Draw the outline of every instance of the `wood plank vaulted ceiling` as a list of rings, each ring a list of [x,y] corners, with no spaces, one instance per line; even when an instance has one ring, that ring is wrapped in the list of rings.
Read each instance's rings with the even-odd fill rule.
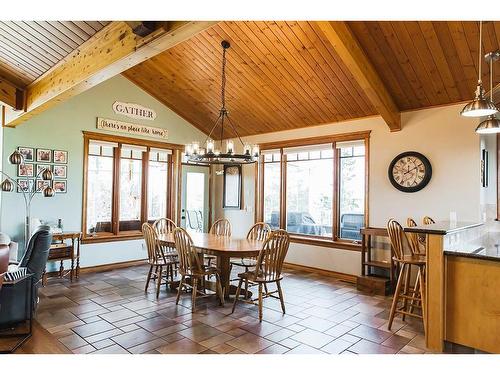
[[[125,76],[191,123],[206,133],[210,131],[220,109],[221,40],[232,42],[228,54],[227,77],[227,106],[241,136],[311,126],[376,115],[375,109],[316,22],[252,22],[221,22],[186,41],[124,72]],[[471,100],[477,82],[478,22],[362,22],[347,23],[400,111],[416,109]],[[485,53],[500,48],[500,22],[484,22],[483,43]],[[487,65],[483,64],[483,81],[488,82]],[[494,80],[497,84],[500,80],[500,69],[496,70]],[[228,128],[227,136],[235,136]]]
[[[0,79],[6,79],[21,88],[26,87],[68,55],[110,22],[103,21],[14,21],[0,21]]]

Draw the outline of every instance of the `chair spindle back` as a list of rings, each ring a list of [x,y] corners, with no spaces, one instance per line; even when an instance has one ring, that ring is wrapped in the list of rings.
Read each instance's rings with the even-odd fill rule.
[[[171,220],[167,218],[160,218],[153,223],[153,226],[157,233],[158,234],[166,234],[173,233],[173,230],[177,227],[174,221]]]
[[[179,260],[179,272],[183,275],[189,275],[195,273],[199,273],[203,271],[203,269],[197,252],[193,245],[193,241],[187,231],[179,227],[174,230],[174,236],[175,246],[178,254]]]
[[[289,234],[284,230],[280,229],[271,233],[272,234],[268,237],[258,255],[255,270],[256,278],[263,278],[268,281],[278,280],[281,276],[282,266],[288,250],[290,242]]]
[[[435,222],[431,217],[427,216],[426,215],[423,219],[423,224],[426,225],[434,224]]]
[[[258,222],[251,227],[247,234],[247,239],[252,240],[256,240],[263,241],[267,239],[271,233],[272,231],[270,226],[266,223],[262,222]]]
[[[219,219],[214,222],[210,229],[209,233],[218,236],[226,236],[230,237],[231,235],[231,225],[228,219]]]
[[[404,242],[406,241],[406,244],[409,245],[408,239],[400,223],[393,219],[390,219],[387,225],[387,229],[394,254],[394,258],[399,261],[403,259],[405,254],[404,250],[405,246]]]
[[[415,255],[421,253],[420,244],[422,243],[420,238],[417,233],[408,233],[409,243],[411,252]],[[417,225],[416,221],[412,218],[407,218],[407,227],[416,227]],[[425,244],[425,239],[424,242]]]
[[[151,264],[159,259],[163,258],[163,254],[158,244],[158,237],[157,233],[152,225],[146,222],[142,224],[142,231],[144,239],[146,244],[148,255],[148,260]]]

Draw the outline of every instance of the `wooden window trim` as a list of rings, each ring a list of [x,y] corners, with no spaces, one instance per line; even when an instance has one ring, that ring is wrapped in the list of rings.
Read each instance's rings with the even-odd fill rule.
[[[93,132],[83,131],[84,145],[83,172],[82,226],[82,243],[97,243],[130,240],[142,238],[141,230],[119,231],[119,208],[120,176],[121,148],[122,144],[147,147],[147,151],[143,153],[142,157],[141,192],[141,221],[144,222],[148,219],[147,204],[147,191],[148,186],[149,152],[150,148],[158,148],[172,151],[165,163],[169,166],[167,173],[169,181],[167,185],[167,202],[166,217],[175,221],[175,209],[173,205],[176,201],[174,185],[179,179],[175,172],[180,173],[180,167],[175,165],[179,159],[176,154],[185,146],[176,144],[111,135]],[[113,155],[113,182],[111,226],[112,232],[105,232],[99,233],[94,236],[89,236],[87,232],[87,198],[89,144],[91,141],[101,141],[118,143],[118,147],[114,148]]]
[[[355,132],[307,138],[279,141],[259,144],[260,150],[279,150],[281,155],[280,164],[280,228],[286,228],[286,157],[283,153],[283,149],[289,147],[296,147],[320,144],[331,143],[334,150],[334,154],[332,160],[334,164],[333,173],[333,182],[334,190],[333,195],[332,230],[333,234],[331,238],[317,237],[313,236],[290,233],[291,243],[298,243],[316,246],[355,251],[361,251],[361,244],[338,238],[338,230],[339,200],[340,188],[339,190],[340,153],[335,144],[339,142],[363,140],[365,145],[365,205],[364,209],[365,222],[365,226],[369,226],[369,159],[370,155],[369,150],[369,142],[371,131],[361,131]],[[261,156],[258,165],[257,173],[258,183],[258,195],[256,195],[255,206],[256,217],[258,221],[263,221],[264,207],[264,156]]]

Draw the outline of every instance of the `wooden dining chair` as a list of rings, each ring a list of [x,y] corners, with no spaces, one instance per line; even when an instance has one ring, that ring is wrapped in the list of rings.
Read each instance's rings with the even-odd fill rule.
[[[242,302],[254,304],[258,300],[259,316],[259,320],[262,321],[263,311],[263,298],[271,297],[279,299],[283,313],[285,314],[285,306],[283,294],[280,282],[283,278],[281,273],[284,260],[288,250],[290,241],[289,233],[281,229],[273,232],[267,239],[257,257],[255,269],[238,275],[239,281],[233,305],[232,312],[234,312],[241,290],[242,284],[250,282],[258,285],[258,299],[244,300]],[[263,286],[270,283],[276,283],[277,290],[263,293]],[[245,295],[248,295],[248,290],[245,290]],[[277,292],[278,296],[275,295]]]
[[[263,241],[267,240],[272,231],[271,227],[266,223],[262,222],[258,222],[251,227],[247,234],[246,238],[250,240],[254,240]],[[255,267],[256,263],[256,257],[249,257],[245,258],[231,258],[230,263],[230,273],[233,266],[237,266],[245,268],[245,272],[249,272],[249,268]],[[248,290],[248,284],[245,285],[245,290]],[[239,278],[231,280],[232,281],[239,280]]]
[[[178,305],[182,288],[186,289],[191,288],[192,298],[192,312],[195,312],[195,307],[197,294],[207,296],[204,286],[205,276],[215,275],[216,279],[216,289],[221,305],[224,306],[224,294],[218,270],[214,267],[208,267],[204,266],[200,259],[199,255],[194,246],[191,238],[187,232],[182,228],[175,228],[174,233],[175,244],[179,257],[179,272],[181,276],[176,301]],[[186,278],[191,278],[191,286],[186,282]],[[199,289],[198,287],[199,282],[201,284]]]
[[[168,279],[170,276],[170,283],[173,283],[174,271],[174,267],[178,262],[177,258],[170,257],[166,257],[161,248],[158,241],[158,235],[153,226],[148,223],[143,223],[142,228],[143,236],[146,244],[148,255],[148,262],[150,265],[145,287],[145,292],[147,292],[150,280],[153,279],[157,282],[156,298],[158,299],[162,280],[165,277],[167,287],[169,283]],[[164,267],[165,269],[165,275],[164,272]]]
[[[426,225],[434,224],[435,222],[431,217],[427,216],[426,215],[423,219],[423,224]]]
[[[408,235],[410,247],[412,254],[419,255],[425,255],[425,236],[421,235],[417,233],[409,233],[406,235]],[[407,227],[416,227],[417,225],[416,221],[412,218],[407,218]]]
[[[173,220],[166,218],[160,218],[153,223],[153,227],[158,235],[165,235],[173,233],[173,231],[177,226]],[[169,245],[165,243],[166,244],[159,244],[160,249],[165,257],[169,260],[173,260],[178,261],[177,256],[177,252],[174,246]],[[177,276],[177,270],[178,262],[175,262],[174,268],[175,276]]]
[[[209,233],[217,236],[223,236],[230,237],[231,235],[231,225],[228,219],[217,219],[212,225],[209,231]],[[205,260],[207,260],[207,266],[211,266],[212,262],[216,262],[216,256],[210,255],[205,254]]]
[[[389,317],[388,329],[391,329],[395,314],[402,314],[404,320],[405,316],[411,316],[423,319],[425,331],[425,273],[426,261],[424,256],[405,251],[405,247],[410,247],[408,238],[401,225],[396,220],[392,219],[387,223],[387,228],[393,252],[392,256],[394,261],[399,265],[400,270],[394,295]],[[418,281],[413,288],[410,287],[411,265],[418,267],[417,279]],[[413,312],[413,307],[421,309],[420,315]],[[397,305],[402,300],[402,307]]]

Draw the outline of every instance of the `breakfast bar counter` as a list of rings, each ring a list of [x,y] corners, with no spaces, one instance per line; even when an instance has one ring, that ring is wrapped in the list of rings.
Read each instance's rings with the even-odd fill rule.
[[[426,319],[426,344],[429,349],[440,352],[444,350],[446,342],[456,344],[491,353],[500,353],[500,233],[496,229],[497,222],[490,225],[479,223],[441,222],[433,224],[404,229],[408,232],[424,234],[426,238],[427,266],[426,277],[426,294],[427,298]]]

